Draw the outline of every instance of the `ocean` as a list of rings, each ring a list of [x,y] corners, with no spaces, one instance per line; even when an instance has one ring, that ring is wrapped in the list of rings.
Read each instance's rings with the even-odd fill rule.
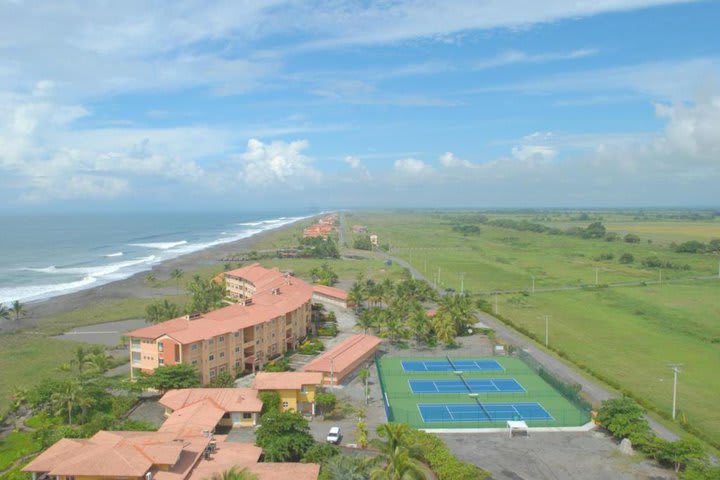
[[[264,213],[194,213],[147,213],[73,214],[0,216],[0,304],[6,304],[15,300],[26,302],[44,299],[121,280],[151,268],[162,261],[225,243],[236,241],[314,215],[304,212],[278,214]]]

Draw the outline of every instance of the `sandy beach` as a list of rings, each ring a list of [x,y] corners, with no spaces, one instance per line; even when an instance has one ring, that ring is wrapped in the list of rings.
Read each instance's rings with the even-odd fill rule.
[[[311,219],[304,219],[275,229],[268,230],[238,241],[219,245],[185,255],[157,264],[150,270],[138,273],[126,279],[47,299],[26,303],[27,315],[21,318],[19,322],[11,321],[0,322],[0,331],[9,331],[31,327],[40,323],[47,317],[72,311],[103,300],[116,299],[157,297],[163,295],[174,295],[177,290],[173,287],[162,289],[148,287],[145,281],[146,275],[151,272],[160,280],[168,278],[171,271],[177,268],[186,272],[190,272],[204,266],[220,263],[222,258],[233,254],[251,250],[269,236],[281,231],[294,228],[298,222],[307,222]]]

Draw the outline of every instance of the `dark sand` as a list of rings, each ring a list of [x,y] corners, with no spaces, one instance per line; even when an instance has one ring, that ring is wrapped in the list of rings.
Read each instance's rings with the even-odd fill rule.
[[[115,299],[154,297],[165,295],[173,295],[177,292],[175,287],[163,288],[151,288],[146,285],[145,280],[146,275],[151,272],[160,280],[168,278],[172,270],[178,268],[187,273],[204,266],[221,263],[221,259],[233,254],[251,250],[271,234],[296,227],[297,222],[279,228],[266,231],[238,241],[220,245],[171,259],[154,266],[151,270],[144,271],[126,279],[72,293],[34,302],[30,302],[26,305],[27,313],[18,323],[13,320],[0,321],[0,331],[7,331],[30,327],[41,324],[43,319],[47,317],[72,311],[102,300]],[[305,219],[298,222],[307,222],[312,219]]]

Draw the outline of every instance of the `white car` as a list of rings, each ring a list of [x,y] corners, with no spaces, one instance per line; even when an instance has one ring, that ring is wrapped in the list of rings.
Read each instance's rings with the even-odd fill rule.
[[[341,434],[340,427],[334,426],[335,427],[331,427],[327,436],[326,439],[328,443],[336,444],[336,445],[340,443],[342,435]]]

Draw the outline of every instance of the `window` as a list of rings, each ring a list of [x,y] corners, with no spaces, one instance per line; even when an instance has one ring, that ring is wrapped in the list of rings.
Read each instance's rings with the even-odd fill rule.
[[[193,343],[191,346],[191,350],[193,351],[197,350],[198,346],[198,343]]]
[[[208,343],[211,345],[215,344],[214,343],[214,339],[210,339]]]
[[[239,353],[240,351],[240,347],[235,347],[235,353]]]
[[[225,338],[224,336],[219,336],[218,340],[220,341],[218,342],[224,342]]]
[[[235,362],[235,367],[238,368],[240,367],[241,363],[239,360]]]
[[[224,373],[226,369],[226,367],[225,366],[221,366],[219,369],[219,373]]]
[[[242,414],[242,418],[245,419],[251,419],[252,417],[252,413],[248,412],[243,412]]]
[[[209,361],[213,361],[215,357],[214,358],[214,354],[210,354],[208,358]]]
[[[235,337],[239,337],[240,336],[240,332],[238,331],[234,333],[234,335]]]
[[[158,350],[159,352],[163,352],[164,350],[164,344],[162,342],[158,342],[157,347],[158,345]]]
[[[216,374],[215,370],[211,370],[209,373],[210,378],[214,378],[216,375]]]
[[[306,385],[302,385],[300,390],[302,394],[303,393],[307,393],[308,390]]]
[[[193,365],[197,365],[198,361],[196,360],[192,360],[191,364]]]
[[[220,358],[224,358],[225,354],[225,352],[220,352],[219,354]]]
[[[282,403],[282,407],[284,408],[288,408],[289,407],[289,403],[287,401],[283,401]]]
[[[159,359],[159,364],[162,365],[164,365],[164,359],[162,358]]]

